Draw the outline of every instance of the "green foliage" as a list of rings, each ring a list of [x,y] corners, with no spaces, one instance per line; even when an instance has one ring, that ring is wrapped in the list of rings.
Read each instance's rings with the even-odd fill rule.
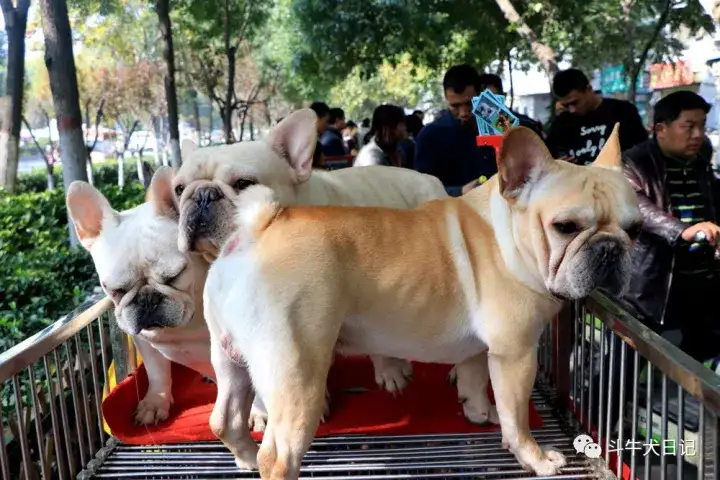
[[[84,297],[97,283],[93,264],[85,249],[71,249],[67,242],[68,232],[64,193],[61,187],[53,191],[44,191],[44,172],[40,171],[20,177],[21,194],[0,197],[0,276],[3,280],[0,284],[0,352],[4,350],[55,321],[80,303]],[[129,182],[121,191],[112,181],[99,188],[114,207],[121,210],[137,205],[144,200],[144,191],[139,181]],[[110,176],[111,165],[99,170],[96,179]]]

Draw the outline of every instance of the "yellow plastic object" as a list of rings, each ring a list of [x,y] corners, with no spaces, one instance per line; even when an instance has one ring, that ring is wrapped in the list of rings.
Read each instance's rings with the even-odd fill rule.
[[[117,385],[117,381],[115,373],[115,368],[114,361],[112,361],[108,369],[107,375],[108,383],[103,390],[103,401],[116,386]],[[110,435],[114,435],[113,434],[110,428],[103,417],[103,427],[105,432]],[[136,361],[139,367],[142,363],[142,359],[139,352],[136,349]],[[126,337],[128,344],[128,349],[131,349],[133,347],[131,338],[127,335]]]

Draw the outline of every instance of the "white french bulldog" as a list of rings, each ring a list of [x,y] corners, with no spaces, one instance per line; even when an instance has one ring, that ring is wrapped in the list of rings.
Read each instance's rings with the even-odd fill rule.
[[[135,416],[137,423],[152,424],[166,419],[173,401],[171,391],[171,361],[185,365],[212,379],[214,375],[209,356],[209,337],[203,315],[202,296],[208,265],[204,258],[183,254],[177,249],[178,226],[178,213],[171,187],[172,169],[162,168],[154,174],[146,196],[146,203],[123,212],[114,211],[107,199],[96,189],[87,183],[79,181],[71,183],[67,197],[67,207],[81,244],[90,252],[103,289],[113,301],[118,326],[132,337],[142,357],[149,378],[149,391],[139,404]]]
[[[528,407],[537,367],[537,348],[540,334],[561,308],[564,299],[581,299],[600,286],[620,295],[630,278],[630,251],[643,223],[635,194],[622,174],[617,126],[592,168],[554,160],[538,136],[522,126],[506,134],[498,161],[499,174],[465,196],[432,201],[412,210],[346,207],[283,207],[270,189],[254,185],[236,197],[236,227],[213,240],[223,245],[219,258],[211,266],[204,294],[205,315],[211,334],[211,357],[218,376],[218,396],[210,421],[212,429],[231,450],[239,467],[259,467],[262,479],[294,479],[299,477],[301,461],[315,434],[323,406],[323,392],[333,353],[392,356],[417,361],[456,364],[458,392],[466,407],[489,414],[492,408],[485,390],[491,378],[504,443],[523,467],[541,476],[556,475],[566,460],[560,452],[542,449],[530,433]],[[264,399],[269,415],[260,451],[246,427],[253,387]]]
[[[301,109],[288,116],[273,128],[265,140],[195,150],[190,142],[183,145],[185,159],[173,181],[180,209],[180,235],[178,243],[180,251],[199,253],[211,262],[216,257],[220,246],[220,235],[233,228],[235,219],[233,199],[248,186],[259,184],[269,187],[283,205],[341,205],[413,208],[426,201],[448,197],[438,178],[405,169],[381,166],[373,166],[328,172],[311,170],[312,159],[317,140],[317,115],[310,109]],[[394,393],[402,390],[412,372],[412,365],[407,361],[379,356],[372,357],[377,384]],[[256,430],[263,430],[265,420],[264,408],[259,397],[255,401],[251,423]],[[298,239],[288,238],[287,242],[290,247]]]

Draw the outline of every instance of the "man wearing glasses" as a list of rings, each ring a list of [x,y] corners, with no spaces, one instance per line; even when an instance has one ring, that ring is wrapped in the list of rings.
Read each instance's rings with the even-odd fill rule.
[[[554,157],[582,165],[592,163],[604,145],[612,130],[615,123],[620,123],[620,143],[623,151],[647,140],[648,133],[644,126],[637,109],[631,102],[603,97],[594,91],[586,75],[578,69],[569,69],[560,72],[553,78],[553,94],[565,111],[554,120],[546,141],[549,148]]]

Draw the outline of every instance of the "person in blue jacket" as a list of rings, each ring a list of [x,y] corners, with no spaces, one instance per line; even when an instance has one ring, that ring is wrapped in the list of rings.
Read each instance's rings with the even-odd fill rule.
[[[494,149],[486,146],[478,148],[476,138],[478,134],[476,121],[472,113],[472,98],[478,95],[480,84],[480,76],[475,68],[466,64],[452,66],[446,73],[443,80],[443,86],[447,112],[423,128],[416,139],[414,169],[420,172],[436,176],[443,184],[448,194],[452,196],[459,196],[471,190],[497,172]]]

